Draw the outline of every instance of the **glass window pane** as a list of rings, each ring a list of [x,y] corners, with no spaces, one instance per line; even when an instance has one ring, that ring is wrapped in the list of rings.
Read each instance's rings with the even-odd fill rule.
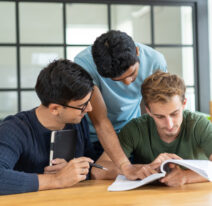
[[[17,113],[17,92],[0,92],[0,119],[2,119],[9,115],[13,115],[13,114]]]
[[[63,18],[62,11],[62,4],[46,3],[20,3],[20,39],[21,43],[62,43],[63,41],[63,25],[62,16]]]
[[[186,91],[186,96],[187,100],[186,109],[188,109],[192,111],[193,111],[197,110],[195,108],[195,89],[193,88],[187,88]]]
[[[105,5],[91,4],[67,4],[66,7],[67,18],[66,20],[67,24],[66,27],[66,31],[67,43],[70,44],[92,44],[96,38],[97,37],[108,30],[107,11],[107,6]]]
[[[174,73],[179,75],[180,76],[184,79],[186,85],[194,86],[194,64],[193,53],[193,49],[192,47],[174,48],[169,48],[165,47],[163,48],[155,48],[159,51],[164,55],[167,62],[168,70],[170,73]]]
[[[22,102],[21,109],[23,111],[30,110],[40,105],[40,101],[35,91],[25,91],[21,92],[21,104]]]
[[[155,6],[154,9],[154,19],[155,39],[155,43],[160,44],[164,44],[168,43],[173,44],[192,44],[193,42],[192,29],[192,7],[186,6],[179,7],[165,6]]]
[[[5,43],[15,43],[16,39],[16,35],[15,28],[16,30],[15,17],[15,4],[12,2],[0,2],[0,42]]]
[[[125,32],[132,37],[135,41],[144,43],[149,44],[151,43],[151,35],[150,6],[129,5],[112,5],[111,8],[111,13],[112,29],[124,31]]]
[[[59,59],[64,57],[63,51],[63,47],[22,47],[21,50],[21,87],[23,87],[34,88],[36,81],[36,80],[41,69],[42,69],[54,60]]]
[[[16,48],[14,47],[0,47],[0,84],[0,88],[16,88],[17,86],[16,69]]]
[[[80,47],[70,46],[68,47],[67,48],[67,58],[73,61],[74,61],[75,56],[87,47],[82,47],[84,46]]]

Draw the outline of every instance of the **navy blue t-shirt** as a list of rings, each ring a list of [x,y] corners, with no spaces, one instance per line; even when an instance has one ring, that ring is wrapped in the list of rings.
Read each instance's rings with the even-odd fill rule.
[[[50,142],[51,130],[48,129],[42,126],[40,122],[39,122],[35,113],[35,108],[29,111],[21,112],[13,116],[8,116],[0,125],[0,194],[10,194],[28,192],[37,191],[39,186],[38,178],[38,174],[42,174],[45,167],[49,165]],[[89,132],[87,122],[85,118],[83,118],[80,124],[67,124],[64,129],[76,128],[78,136],[76,148],[75,157],[79,157],[84,156],[92,158],[96,158],[95,157],[92,146],[89,140]]]

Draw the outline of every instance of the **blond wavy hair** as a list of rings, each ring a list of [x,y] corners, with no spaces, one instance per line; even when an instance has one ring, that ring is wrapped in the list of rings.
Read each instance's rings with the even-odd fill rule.
[[[186,89],[184,81],[177,75],[163,72],[159,70],[157,70],[157,71],[147,78],[144,81],[141,88],[141,92],[143,97],[144,104],[148,107],[149,104],[152,103],[161,102],[165,103],[169,102],[171,97],[172,97],[178,94],[181,99],[182,103],[184,102]]]

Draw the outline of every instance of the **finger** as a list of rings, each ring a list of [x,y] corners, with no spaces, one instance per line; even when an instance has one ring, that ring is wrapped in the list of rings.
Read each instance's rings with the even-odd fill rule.
[[[57,171],[65,167],[67,163],[65,162],[66,163],[56,164],[58,165],[49,166],[44,169],[44,171],[49,172]]]
[[[71,161],[76,163],[81,162],[91,162],[91,163],[95,162],[91,159],[87,157],[78,157],[80,158],[75,158],[72,160]]]
[[[78,175],[78,178],[79,182],[85,180],[86,180],[86,175]]]
[[[137,178],[142,180],[143,179],[147,176],[142,172],[144,171],[139,171],[138,176],[137,174]]]
[[[168,153],[162,153],[155,159],[156,160],[152,162],[160,163],[160,164],[164,162],[165,160],[170,159],[172,158],[168,156]]]
[[[183,159],[181,157],[177,155],[172,153],[168,153],[168,156],[173,159]]]
[[[177,174],[178,170],[177,169],[173,169],[172,171],[171,169],[171,172],[167,174],[166,175],[163,179],[163,181],[161,178],[161,182],[163,183],[168,182],[173,178],[175,178],[173,177]]]
[[[175,159],[175,154],[165,153],[164,153],[162,157],[163,157],[163,161],[171,159]],[[177,157],[177,156],[176,155],[176,157]]]
[[[48,172],[50,171],[44,171],[44,174],[54,174],[58,171],[54,171]]]
[[[169,174],[168,176],[167,174],[165,177],[159,180],[161,183],[165,183],[169,182],[170,178]]]
[[[144,166],[136,173],[138,174],[138,178],[140,179],[144,179],[146,177],[155,173],[158,173],[149,166]]]
[[[89,169],[85,168],[79,168],[79,174],[82,175],[87,175],[89,171]]]
[[[51,167],[53,166],[48,166],[44,168],[44,173],[47,172],[51,171]]]
[[[154,170],[150,168],[152,167],[146,166],[145,165],[142,169],[144,174],[145,174],[146,177],[151,175],[155,173],[158,173]]]
[[[70,164],[72,164],[77,168],[90,168],[89,162],[70,162]]]
[[[157,162],[155,163],[151,163],[150,165],[153,170],[154,168],[154,170],[159,168],[161,164],[162,163]]]
[[[65,159],[57,158],[52,160],[52,164],[56,164],[67,163],[67,161]]]
[[[170,162],[169,167],[171,169],[175,169],[173,168],[180,167],[178,165],[171,163]]]

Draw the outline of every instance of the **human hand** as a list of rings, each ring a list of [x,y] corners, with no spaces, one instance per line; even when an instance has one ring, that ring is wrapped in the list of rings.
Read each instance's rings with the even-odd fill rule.
[[[187,177],[186,172],[188,171],[181,169],[178,165],[170,164],[169,165],[170,169],[171,167],[171,172],[169,173],[163,178],[159,180],[160,182],[165,184],[169,186],[181,186],[187,183]]]
[[[157,173],[156,168],[160,167],[159,166],[159,163],[155,163],[153,164],[135,164],[137,165],[127,164],[123,165],[121,169],[122,169],[122,172],[125,176],[127,178],[130,180],[143,179],[148,176],[153,174]]]
[[[156,159],[150,164],[154,164],[157,163],[162,164],[165,160],[172,159],[182,159],[182,158],[175,154],[171,153],[162,153],[160,154],[156,157]]]
[[[53,166],[48,166],[44,168],[44,174],[55,173],[62,169],[63,168],[67,165],[67,161],[64,159],[57,158],[51,161],[52,165]]]
[[[146,164],[142,165],[138,171],[137,172],[137,178],[139,179],[143,179],[153,174],[154,174],[158,173],[157,169],[159,168],[160,164],[161,163],[152,163],[150,164]]]
[[[68,162],[66,166],[61,169],[61,170],[54,174],[54,177],[57,182],[57,187],[60,188],[69,187],[81,181],[86,179],[86,175],[88,174],[90,165],[89,166],[89,162],[93,163],[94,162],[92,159],[85,157],[79,157],[81,158],[76,158]]]

